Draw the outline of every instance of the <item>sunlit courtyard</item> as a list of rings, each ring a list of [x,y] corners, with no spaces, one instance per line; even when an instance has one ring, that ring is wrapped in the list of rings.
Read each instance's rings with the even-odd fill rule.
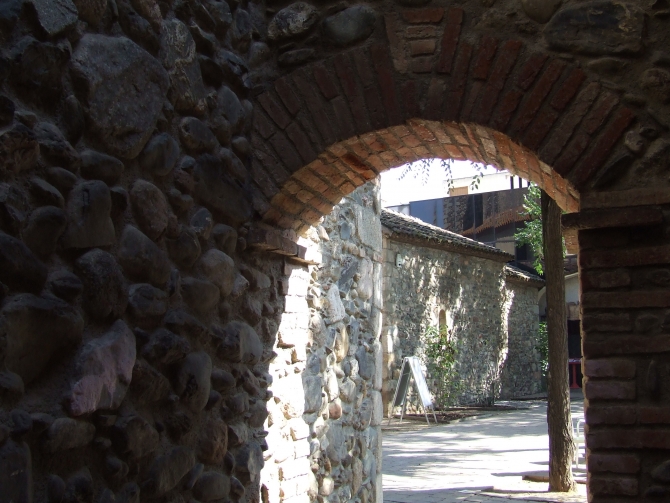
[[[383,450],[383,486],[385,503],[405,503],[496,502],[502,498],[527,501],[586,502],[586,486],[582,483],[577,484],[577,494],[547,493],[548,484],[523,479],[542,480],[547,474],[549,456],[545,401],[516,402],[518,410],[499,412],[484,412],[479,416],[453,423],[428,426],[423,422],[414,422],[401,429],[392,428],[384,433]],[[572,416],[576,418],[583,416],[583,404],[580,397],[573,397]],[[573,463],[573,473],[578,481],[585,479],[583,452],[578,469]],[[391,423],[397,426],[398,418]]]

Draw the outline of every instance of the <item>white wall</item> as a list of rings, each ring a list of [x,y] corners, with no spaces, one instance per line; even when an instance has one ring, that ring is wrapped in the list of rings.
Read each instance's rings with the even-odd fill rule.
[[[579,278],[578,273],[574,273],[565,277],[565,298],[566,304],[571,303],[579,304]],[[538,301],[540,313],[540,317],[546,315],[546,288],[542,288],[538,293]]]
[[[510,177],[514,178],[514,188],[519,188],[519,177],[512,175],[506,171],[502,171],[496,173],[486,174],[482,177],[477,188],[471,186],[473,180],[472,176],[455,179],[453,181],[453,188],[468,187],[468,194],[491,192],[510,189]],[[443,181],[443,189],[444,197],[447,197],[449,193],[449,186],[447,181]],[[522,187],[528,187],[528,181],[522,180]]]

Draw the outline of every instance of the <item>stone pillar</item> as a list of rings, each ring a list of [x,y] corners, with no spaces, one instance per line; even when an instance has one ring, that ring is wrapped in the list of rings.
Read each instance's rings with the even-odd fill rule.
[[[654,206],[592,210],[587,197],[582,204],[588,208],[579,214],[564,216],[564,226],[579,229],[579,258],[582,310],[583,363],[590,501],[596,503],[626,500],[637,501],[651,497],[670,498],[670,426],[669,363],[666,355],[670,348],[667,313],[670,306],[670,244],[667,231],[667,207]],[[601,193],[598,197],[601,205],[616,206],[616,201]]]
[[[271,365],[273,399],[269,406],[266,464],[261,475],[269,503],[297,503],[315,501],[347,501],[353,499],[370,503],[381,503],[381,469],[382,373],[383,347],[380,339],[382,303],[381,230],[377,185],[370,182],[343,200],[319,225],[309,228],[298,240],[305,249],[306,260],[314,264],[307,267],[286,262],[281,283],[285,304],[277,332],[276,356]]]

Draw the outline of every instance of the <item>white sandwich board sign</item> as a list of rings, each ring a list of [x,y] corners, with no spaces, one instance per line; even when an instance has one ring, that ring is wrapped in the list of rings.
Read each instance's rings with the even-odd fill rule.
[[[401,422],[405,412],[409,387],[412,380],[415,384],[423,407],[427,422],[430,424],[427,412],[431,411],[437,424],[437,421],[434,410],[434,404],[432,396],[428,388],[421,366],[421,361],[417,356],[404,357],[397,386],[392,404],[392,408],[389,415],[389,425],[394,414],[395,408],[401,406],[402,408],[400,418]]]

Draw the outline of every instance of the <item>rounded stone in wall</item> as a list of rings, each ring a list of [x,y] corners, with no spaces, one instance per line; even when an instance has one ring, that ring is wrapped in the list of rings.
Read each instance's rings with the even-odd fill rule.
[[[167,293],[148,284],[137,284],[131,286],[129,290],[129,310],[135,320],[139,326],[150,326],[155,325],[166,312],[168,307],[167,300]]]
[[[373,32],[376,18],[375,11],[367,5],[355,5],[339,12],[325,19],[323,23],[323,33],[327,40],[338,46],[347,46],[360,41],[364,40],[370,36]]]
[[[47,168],[46,175],[47,180],[60,191],[66,195],[76,184],[78,179],[76,175],[62,168],[57,167]],[[62,206],[64,205],[60,203],[54,204],[52,201],[51,205]],[[55,196],[56,199],[62,199],[62,194],[61,197]]]
[[[215,113],[217,113],[227,120],[230,130],[230,134],[240,134],[244,125],[245,113],[244,109],[237,95],[227,86],[222,86],[218,92],[217,105],[217,109]]]
[[[77,364],[80,374],[79,380],[73,385],[71,393],[68,398],[67,406],[72,415],[77,416],[93,412],[99,409],[117,409],[120,405],[124,398],[131,380],[136,357],[136,342],[134,334],[122,320],[117,320],[108,332],[102,336],[94,339],[86,344],[81,350]]]
[[[21,124],[16,124],[11,128],[4,131],[0,134],[0,168],[2,172],[8,171],[17,173],[34,167],[37,162],[40,150],[39,145],[34,133],[28,128]]]
[[[233,18],[233,23],[230,30],[231,36],[231,40],[235,49],[242,53],[247,53],[251,41],[252,31],[251,19],[248,11],[241,7],[240,7],[235,10]]]
[[[200,266],[205,276],[218,286],[221,292],[221,296],[227,297],[232,291],[236,273],[234,260],[223,252],[217,249],[210,249],[200,258]]]
[[[117,183],[124,170],[124,166],[121,161],[114,157],[91,150],[84,150],[81,154],[82,165],[81,166],[81,174],[83,178],[91,180],[100,180],[110,185]]]
[[[200,314],[204,314],[214,309],[220,299],[220,290],[218,286],[209,281],[197,278],[187,277],[182,280],[182,295],[183,299],[189,307]]]
[[[143,169],[156,176],[166,176],[171,172],[174,167],[179,156],[179,145],[171,136],[166,133],[161,133],[150,140],[145,147],[140,156],[140,163]]]
[[[200,501],[206,502],[216,500],[220,500],[228,496],[230,489],[230,478],[222,473],[211,471],[203,474],[196,483],[193,489],[193,494]]]
[[[198,443],[198,457],[204,462],[211,464],[222,464],[227,451],[228,439],[228,428],[225,422],[219,419],[212,418],[202,428]]]
[[[113,255],[100,249],[94,249],[81,256],[75,263],[75,272],[83,284],[83,306],[87,313],[94,319],[104,319],[111,315],[115,318],[122,316],[126,309],[128,301],[127,291],[122,272]]]
[[[80,138],[83,133],[85,126],[85,121],[83,109],[80,103],[74,95],[70,95],[64,100],[62,105],[60,122],[69,141],[75,144]]]
[[[144,180],[137,180],[134,184],[130,193],[130,197],[134,216],[144,233],[153,240],[159,239],[164,233],[168,225],[168,206],[165,197],[158,187]]]
[[[35,13],[37,21],[44,32],[51,37],[67,32],[72,29],[77,22],[78,18],[78,10],[72,0],[61,0],[57,1],[49,0],[31,0],[25,3],[31,5]]]
[[[180,139],[187,150],[196,153],[210,151],[214,149],[218,144],[217,139],[210,129],[201,121],[194,117],[184,117],[179,126]]]
[[[521,5],[524,11],[529,18],[539,23],[547,23],[562,3],[562,0],[521,0]]]
[[[661,101],[665,103],[670,101],[670,72],[662,69],[652,68],[645,71],[640,78],[640,87],[651,93]]]
[[[41,104],[47,108],[51,108],[56,103],[62,92],[62,72],[70,57],[70,51],[66,49],[65,44],[61,45],[40,42],[28,36],[19,41],[13,50],[10,77],[19,93],[30,101]]]
[[[92,25],[97,25],[101,19],[107,7],[107,0],[73,0],[81,19]]]
[[[59,128],[48,122],[39,122],[34,126],[33,131],[37,138],[40,148],[41,155],[45,157],[55,164],[62,166],[75,173],[81,162],[80,155],[65,138]]]
[[[236,363],[240,362],[254,365],[260,361],[263,350],[263,345],[254,329],[246,323],[233,321],[222,327],[212,326],[212,330],[213,342],[218,345],[217,352],[220,358]]]
[[[142,17],[149,21],[157,32],[160,32],[163,19],[157,0],[132,0],[132,5]]]
[[[170,383],[166,377],[144,360],[138,359],[133,369],[130,391],[134,398],[140,403],[152,403],[166,398],[171,391]]]
[[[187,26],[176,18],[163,22],[160,45],[159,58],[170,77],[171,88],[169,93],[171,102],[178,111],[187,112],[193,109],[206,95],[196,51],[196,44]]]
[[[76,309],[62,300],[52,296],[37,297],[31,294],[19,294],[4,302],[0,317],[3,321],[2,329],[6,346],[5,353],[7,369],[17,374],[28,384],[42,373],[52,358],[61,353],[63,349],[74,347],[81,342],[84,325],[84,321]]]
[[[94,425],[90,423],[69,418],[58,418],[51,424],[46,433],[46,439],[44,443],[44,449],[48,452],[56,452],[85,446],[93,440],[96,430]]]
[[[32,252],[24,243],[17,239],[0,232],[0,280],[11,288],[20,291],[29,291],[37,293],[41,290],[46,280],[48,269]]]
[[[115,242],[115,231],[113,223],[110,217],[112,203],[109,189],[104,182],[97,180],[79,183],[70,193],[67,202],[68,225],[61,241],[64,248],[89,248],[101,246],[109,246]]]
[[[51,206],[46,206],[36,209],[30,216],[27,226],[23,232],[24,240],[30,249],[39,256],[46,258],[56,250],[57,242],[64,230],[67,224],[67,219],[65,213],[62,209]]]
[[[207,154],[199,156],[194,172],[194,178],[196,183],[194,193],[198,200],[205,206],[219,219],[224,223],[236,227],[249,220],[252,215],[252,208],[245,193],[225,175],[225,167],[222,160],[217,157]]]
[[[147,282],[159,287],[165,285],[170,275],[171,269],[167,255],[159,248],[145,235],[135,227],[127,225],[122,233],[118,255],[119,261],[126,273],[139,282]]]
[[[180,395],[183,403],[194,412],[198,412],[205,408],[208,400],[211,388],[211,381],[212,361],[208,354],[203,351],[191,353],[181,362],[175,378],[174,387],[176,393]]]
[[[608,0],[598,0],[566,6],[553,15],[544,29],[544,36],[546,41],[551,49],[564,50],[580,53],[597,55],[614,54],[635,54],[642,50],[645,22],[645,13],[637,3],[627,3]]]
[[[149,470],[148,477],[142,486],[142,492],[155,497],[161,496],[176,487],[181,480],[191,469],[195,464],[195,456],[192,450],[182,446],[178,446],[154,460]]]
[[[201,248],[196,232],[192,229],[187,227],[182,227],[177,238],[173,240],[170,239],[166,240],[167,248],[171,259],[181,267],[189,269],[200,256]]]
[[[286,7],[278,12],[271,21],[268,27],[268,38],[273,41],[281,41],[293,37],[302,35],[309,31],[316,23],[319,17],[318,10],[313,6],[304,2],[296,2]]]
[[[75,301],[81,294],[83,290],[83,284],[79,278],[68,270],[62,269],[51,273],[48,278],[48,284],[49,288],[53,294],[62,299],[71,303]]]
[[[260,446],[254,442],[250,442],[238,451],[235,458],[236,464],[236,469],[235,473],[243,484],[247,485],[257,478],[263,465],[263,455]]]
[[[213,0],[208,2],[207,9],[211,14],[214,19],[215,25],[215,33],[219,39],[223,39],[232,22],[232,16],[229,5],[226,1],[218,0]]]
[[[169,84],[168,74],[150,54],[129,39],[122,37],[112,37],[96,34],[86,34],[82,38],[72,56],[71,74],[77,83],[78,97],[86,104],[87,122],[104,146],[113,154],[123,158],[133,158],[137,156],[151,136],[164,103]]]
[[[183,359],[190,350],[191,346],[186,339],[177,335],[166,329],[158,329],[152,333],[149,342],[142,347],[142,356],[155,364],[169,365]]]

